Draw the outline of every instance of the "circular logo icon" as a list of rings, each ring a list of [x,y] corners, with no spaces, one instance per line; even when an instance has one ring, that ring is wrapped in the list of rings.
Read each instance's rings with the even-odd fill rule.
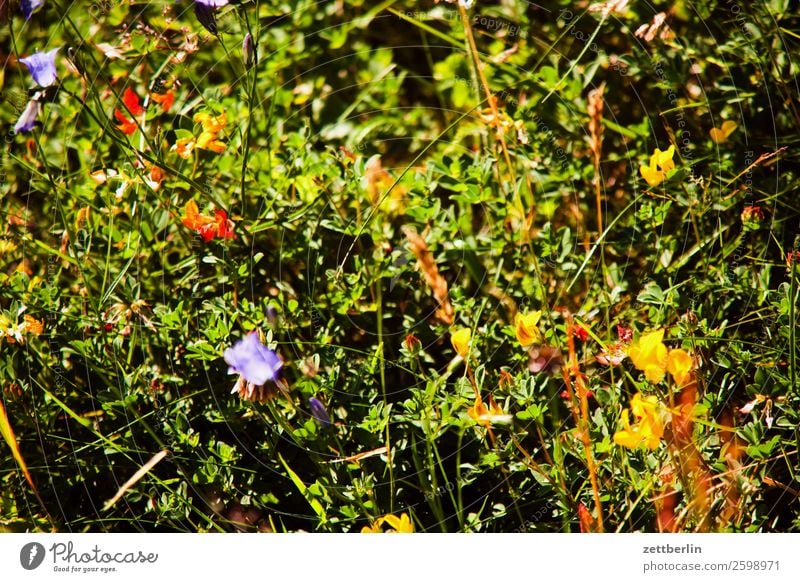
[[[23,568],[27,570],[33,570],[41,565],[45,557],[45,549],[43,545],[37,542],[30,542],[23,546],[20,552],[20,562]]]

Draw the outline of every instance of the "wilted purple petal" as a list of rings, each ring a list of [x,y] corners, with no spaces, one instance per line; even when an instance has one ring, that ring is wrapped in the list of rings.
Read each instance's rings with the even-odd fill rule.
[[[26,107],[23,111],[14,127],[15,134],[27,132],[31,131],[36,124],[38,115],[41,110],[41,104],[36,100],[34,99],[29,101]]]
[[[229,367],[229,373],[240,373],[249,384],[262,385],[269,381],[276,381],[279,377],[279,373],[282,366],[282,362],[276,353],[262,344],[256,332],[252,332],[224,352],[224,358]]]
[[[309,400],[309,404],[311,409],[311,413],[314,419],[324,426],[331,426],[331,419],[323,403],[315,397],[311,397]]]
[[[28,68],[36,83],[43,87],[47,87],[54,84],[57,80],[57,76],[55,64],[55,56],[60,49],[56,48],[48,52],[38,52],[19,60]]]
[[[34,11],[41,7],[44,3],[44,0],[22,0],[21,4],[21,8],[26,20],[30,19]]]

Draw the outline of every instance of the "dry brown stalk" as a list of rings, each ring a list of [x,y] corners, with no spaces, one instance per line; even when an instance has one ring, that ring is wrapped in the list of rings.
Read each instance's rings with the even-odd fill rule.
[[[601,234],[603,230],[602,207],[601,168],[600,168],[602,153],[603,127],[602,123],[603,115],[603,99],[605,86],[603,84],[589,93],[587,109],[590,119],[589,123],[590,147],[593,155],[594,167],[595,171],[593,181],[596,197],[596,209],[598,233]]]
[[[439,305],[435,315],[439,320],[448,325],[452,325],[454,321],[454,311],[449,299],[447,282],[439,271],[432,254],[429,250],[426,242],[416,231],[408,227],[404,227],[403,231],[410,245],[410,249],[417,259],[419,269],[423,274],[427,283]]]

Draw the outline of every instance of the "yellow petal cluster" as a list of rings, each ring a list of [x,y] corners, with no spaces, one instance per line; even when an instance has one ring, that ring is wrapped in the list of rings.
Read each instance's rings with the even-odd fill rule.
[[[628,409],[622,412],[622,429],[614,434],[614,443],[629,448],[637,448],[642,444],[653,450],[657,447],[664,433],[664,423],[661,417],[658,400],[655,396],[642,397],[641,393],[636,393],[630,403],[631,411],[636,419],[635,425],[630,425]]]
[[[659,383],[664,377],[668,361],[668,351],[666,347],[662,342],[664,330],[658,330],[642,335],[639,340],[630,346],[628,354],[636,368],[644,372],[648,380],[653,383]]]
[[[635,367],[644,372],[648,380],[653,383],[662,381],[666,373],[670,373],[678,386],[682,387],[692,379],[693,361],[691,355],[681,348],[669,350],[662,342],[665,330],[661,329],[643,335],[629,347],[628,354]]]
[[[364,526],[360,533],[384,533],[383,527],[384,523],[390,527],[385,533],[409,533],[414,533],[414,527],[409,517],[406,513],[402,513],[399,517],[392,514],[388,514],[375,520],[371,526]]]
[[[674,169],[675,165],[672,159],[675,151],[674,145],[671,145],[666,151],[662,151],[656,148],[650,159],[649,166],[640,166],[640,172],[642,176],[647,182],[649,186],[654,187],[664,181],[668,172]]]
[[[463,358],[466,358],[470,350],[471,334],[470,328],[463,328],[456,331],[451,334],[451,342],[457,354]]]
[[[484,404],[480,396],[476,396],[474,405],[467,410],[468,415],[480,425],[487,427],[494,423],[510,422],[513,416],[504,414],[502,408],[494,401],[493,396],[489,395],[489,407]]]
[[[536,311],[524,314],[516,313],[514,324],[516,336],[520,344],[524,347],[532,345],[540,345],[542,342],[542,332],[538,329],[537,324],[541,317],[541,311]]]

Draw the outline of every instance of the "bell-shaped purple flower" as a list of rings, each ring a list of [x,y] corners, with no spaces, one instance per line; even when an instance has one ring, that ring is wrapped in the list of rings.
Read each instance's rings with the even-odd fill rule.
[[[264,384],[268,381],[277,381],[283,364],[278,355],[260,342],[257,332],[252,332],[224,352],[224,359],[229,366],[228,373],[240,373],[247,382],[259,386]]]
[[[44,0],[21,0],[21,9],[23,13],[26,20],[29,20],[34,12],[44,4]]]
[[[228,0],[195,0],[195,3],[204,5],[204,6],[217,8],[222,7],[228,4]]]
[[[37,122],[37,117],[41,110],[41,104],[36,99],[32,99],[28,103],[26,107],[23,111],[14,127],[15,134],[28,132],[31,131]]]
[[[37,84],[43,87],[47,87],[54,84],[57,80],[57,76],[55,64],[55,56],[60,49],[56,48],[48,52],[38,52],[19,60],[27,67]]]
[[[323,403],[315,397],[308,398],[312,417],[323,426],[331,426],[331,419]]]

